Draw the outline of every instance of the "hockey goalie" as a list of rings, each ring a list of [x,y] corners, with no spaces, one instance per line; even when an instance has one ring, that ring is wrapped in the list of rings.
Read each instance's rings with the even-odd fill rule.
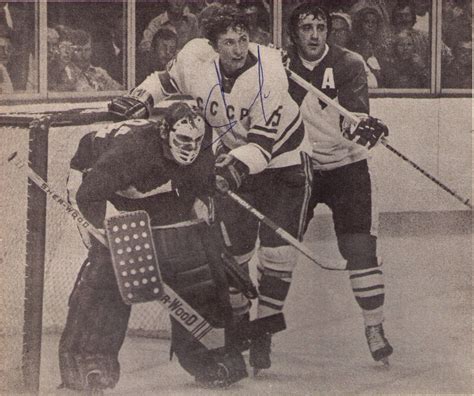
[[[104,228],[104,219],[114,212],[146,211],[150,218],[162,279],[214,327],[232,331],[232,312],[229,299],[227,278],[220,263],[222,248],[220,234],[213,225],[196,219],[196,202],[205,203],[210,202],[214,159],[210,146],[209,132],[202,117],[188,102],[180,101],[163,108],[155,120],[128,120],[113,124],[83,137],[71,162],[68,180],[68,198],[97,229]],[[88,247],[88,256],[81,268],[69,300],[69,309],[65,328],[62,334],[59,347],[59,359],[62,387],[79,390],[113,388],[119,379],[120,371],[118,355],[126,333],[131,307],[123,302],[117,284],[109,250],[90,235],[82,235]],[[213,386],[226,386],[247,376],[245,364],[240,351],[230,345],[209,351],[179,323],[171,317],[172,334],[171,347],[181,366],[199,382]]]

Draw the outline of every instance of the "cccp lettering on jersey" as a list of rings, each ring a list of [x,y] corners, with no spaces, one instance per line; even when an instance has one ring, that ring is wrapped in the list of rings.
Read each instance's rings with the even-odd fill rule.
[[[215,101],[211,101],[206,104],[206,108],[212,116],[216,116],[218,112],[220,104]],[[235,107],[231,105],[226,105],[226,115],[229,121],[235,120],[236,114]],[[249,109],[245,108],[240,108],[239,121],[240,121],[249,115]],[[197,96],[196,101],[198,106],[200,110],[204,113],[205,111],[203,98]]]

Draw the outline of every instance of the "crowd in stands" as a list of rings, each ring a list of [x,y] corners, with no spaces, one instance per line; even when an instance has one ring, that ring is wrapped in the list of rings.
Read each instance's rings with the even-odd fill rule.
[[[329,44],[336,44],[360,54],[366,62],[369,88],[429,88],[431,80],[431,0],[346,0],[338,1],[328,0],[326,6],[331,10],[332,20],[332,29],[329,39]],[[441,52],[442,80],[444,88],[472,88],[472,27],[471,0],[443,0],[443,12]],[[287,38],[286,45],[292,45]]]
[[[163,70],[170,59],[189,41],[194,38],[203,37],[200,27],[202,19],[206,18],[221,1],[208,0],[168,0],[163,2],[164,8],[162,12],[157,15],[152,14],[157,9],[156,4],[144,3],[137,2],[137,83],[141,82],[151,71]],[[270,26],[271,18],[270,2],[266,0],[243,0],[233,2],[239,6],[249,19],[251,28],[250,35],[250,41],[264,45],[271,44]],[[226,0],[227,4],[233,0]]]
[[[332,30],[328,40],[331,45],[339,45],[360,54],[366,62],[370,88],[429,88],[431,80],[432,45],[431,34],[431,0],[322,0],[332,12]],[[122,6],[112,2],[66,4],[58,2],[48,2],[48,90],[53,91],[75,91],[79,92],[121,90],[126,88],[126,21]],[[136,85],[152,72],[163,68],[189,40],[201,36],[200,23],[221,0],[166,0],[158,3],[136,0]],[[0,93],[37,90],[38,82],[37,52],[35,36],[35,10],[31,3],[0,1]],[[472,88],[472,25],[471,0],[443,0],[442,18],[441,73],[443,88]],[[235,2],[251,20],[250,40],[267,46],[272,41],[271,30],[272,1],[268,0],[225,0]],[[283,1],[283,19],[302,1]],[[285,47],[292,44],[284,32],[283,41]]]

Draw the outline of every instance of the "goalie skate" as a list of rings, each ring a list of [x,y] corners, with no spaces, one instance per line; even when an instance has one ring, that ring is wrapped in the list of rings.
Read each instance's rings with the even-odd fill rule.
[[[122,214],[106,219],[105,225],[111,256],[119,290],[123,301],[127,304],[141,303],[159,299],[163,296],[164,289],[160,273],[148,214],[144,211],[136,211]]]
[[[393,348],[385,337],[382,323],[374,326],[366,326],[365,331],[366,336],[370,352],[374,360],[382,362],[385,366],[389,367],[389,362],[388,358],[393,352]]]

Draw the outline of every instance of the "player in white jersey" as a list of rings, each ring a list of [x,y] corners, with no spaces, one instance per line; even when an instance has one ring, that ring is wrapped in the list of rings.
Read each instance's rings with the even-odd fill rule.
[[[128,96],[115,99],[110,106],[110,110],[130,118],[146,116],[154,104],[166,96],[176,93],[191,95],[197,100],[208,124],[213,127],[216,137],[214,142],[217,147],[216,171],[218,189],[222,191],[233,190],[295,237],[301,237],[310,191],[310,177],[309,148],[298,106],[288,94],[288,83],[279,52],[249,42],[249,28],[247,20],[234,6],[219,6],[203,23],[206,39],[191,40],[170,64],[166,72],[157,72],[151,75]],[[218,215],[222,218],[224,234],[231,252],[246,270],[255,248],[257,237],[261,240],[258,252],[259,288],[258,317],[265,317],[281,311],[289,289],[293,269],[297,259],[296,251],[265,226],[259,227],[258,221],[223,194],[216,204]],[[255,369],[270,368],[270,334],[250,343],[250,363]],[[231,299],[236,320],[247,320],[250,303],[241,293],[232,288]]]
[[[383,329],[384,280],[380,261],[377,255],[377,234],[378,212],[375,180],[368,150],[375,146],[381,137],[388,134],[388,129],[382,122],[369,116],[369,104],[367,80],[363,60],[359,55],[337,46],[329,46],[326,42],[331,22],[328,12],[313,2],[301,4],[292,13],[289,23],[290,35],[294,46],[289,53],[289,68],[352,112],[365,114],[357,127],[348,130],[335,109],[323,103],[294,82],[290,82],[290,93],[299,104],[312,145],[314,177],[308,222],[312,218],[314,209],[318,203],[324,203],[332,210],[339,251],[347,259],[351,285],[355,298],[362,311],[366,329],[367,339],[372,356],[377,361],[386,361],[393,350],[385,337]]]

